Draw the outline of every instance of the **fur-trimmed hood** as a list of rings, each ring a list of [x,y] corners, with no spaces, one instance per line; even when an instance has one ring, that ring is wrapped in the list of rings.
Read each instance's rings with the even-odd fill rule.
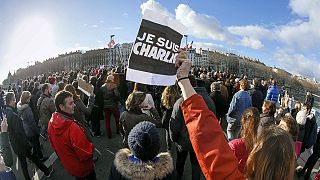
[[[18,111],[22,111],[26,109],[29,105],[30,104],[21,104],[20,100],[17,104],[17,109]]]
[[[173,160],[170,154],[166,152],[167,153],[162,153],[158,154],[158,161],[156,162],[139,163],[129,160],[129,158],[132,154],[130,150],[126,148],[122,149],[120,149],[116,154],[115,158],[114,163],[116,169],[121,175],[127,179],[138,180],[138,179],[151,180],[158,179],[162,179],[173,173],[174,169],[173,162]]]

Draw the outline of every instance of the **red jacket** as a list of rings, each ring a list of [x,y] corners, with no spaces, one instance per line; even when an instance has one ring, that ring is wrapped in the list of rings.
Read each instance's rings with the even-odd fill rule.
[[[249,153],[245,145],[245,141],[241,138],[237,139],[236,139],[229,142],[229,145],[231,149],[234,153],[234,154],[238,160],[239,166],[239,171],[245,174],[245,168],[246,164],[249,154]]]
[[[76,177],[84,177],[88,175],[94,168],[94,164],[92,158],[94,148],[93,144],[89,142],[83,130],[73,121],[74,119],[72,118],[57,112],[53,113],[50,121],[48,125],[48,133],[50,142],[52,147],[60,159],[62,164],[68,173]]]
[[[195,94],[187,99],[182,103],[181,108],[183,112],[184,119],[186,123],[192,145],[197,157],[200,166],[207,180],[211,180],[230,179],[243,180],[245,179],[241,172],[238,169],[238,162],[236,158],[230,148],[216,117],[208,108],[201,96]]]

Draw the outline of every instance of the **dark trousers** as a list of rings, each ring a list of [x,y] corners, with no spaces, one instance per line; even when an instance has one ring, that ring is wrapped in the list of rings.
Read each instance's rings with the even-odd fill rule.
[[[194,152],[195,151],[190,151],[180,150],[180,152],[178,148],[177,149],[177,156],[176,169],[179,177],[181,178],[183,175],[185,162],[188,154],[188,152],[190,156],[190,160],[192,168],[192,180],[198,180],[200,179],[200,175],[201,171],[198,161]]]
[[[35,136],[28,138],[28,139],[32,146],[33,150],[33,154],[39,158],[39,159],[43,158],[43,154],[42,153],[40,144],[39,137],[37,134],[36,136]]]
[[[47,175],[50,173],[48,168],[41,162],[40,162],[39,158],[35,155],[29,150],[28,149],[25,156],[18,156],[18,158],[20,162],[23,173],[24,176],[26,180],[31,180],[30,176],[29,175],[27,164],[26,158],[30,159],[44,174]]]
[[[118,108],[116,107],[114,108],[106,108],[104,109],[105,113],[106,127],[106,131],[109,138],[113,137],[112,136],[112,133],[110,125],[111,114],[113,114],[113,115],[115,119],[116,125],[116,130],[118,134],[119,132],[119,123],[120,113]]]
[[[76,180],[96,180],[97,179],[96,176],[95,170],[93,170],[89,173],[90,174],[84,177],[78,178],[80,177],[76,177],[75,176]]]
[[[315,151],[308,159],[302,171],[303,172],[305,172],[307,170],[306,174],[305,175],[305,179],[308,180],[311,174],[312,170],[314,166],[317,162],[320,157],[320,152]]]
[[[92,130],[94,133],[94,135],[101,135],[100,124],[100,119],[98,118],[92,118],[91,120]]]

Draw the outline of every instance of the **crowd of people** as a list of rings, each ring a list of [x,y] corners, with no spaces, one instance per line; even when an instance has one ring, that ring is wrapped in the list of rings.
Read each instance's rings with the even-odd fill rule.
[[[187,59],[185,53],[181,52],[177,57],[177,84],[166,87],[145,85],[126,81],[125,74],[120,68],[108,69],[93,68],[86,71],[76,71],[45,74],[12,84],[6,94],[2,90],[0,95],[1,137],[0,179],[16,179],[10,167],[13,166],[11,147],[18,157],[25,179],[31,179],[28,169],[26,158],[30,160],[49,178],[53,172],[52,166],[47,167],[43,164],[48,158],[43,155],[39,138],[49,142],[67,172],[78,180],[96,180],[95,163],[96,159],[93,138],[105,137],[109,139],[118,134],[122,136],[123,147],[116,153],[109,175],[109,179],[182,179],[186,160],[189,154],[193,180],[201,179],[202,173],[206,179],[235,179],[290,180],[297,176],[309,179],[312,170],[320,156],[320,133],[317,133],[317,125],[315,116],[311,111],[314,104],[314,99],[311,93],[307,93],[305,102],[294,101],[285,89],[279,89],[276,79],[262,80],[255,78],[250,82],[246,76],[237,77],[226,72],[208,70],[201,68],[191,68],[191,62]],[[313,153],[302,168],[296,168],[296,161],[303,152],[313,146]],[[94,87],[93,93],[88,96],[79,89],[79,79],[88,83]],[[166,145],[161,145],[159,127],[166,130]],[[112,116],[115,121],[116,134],[112,134],[111,125]],[[160,152],[160,146],[166,146],[167,152]],[[105,130],[99,124],[105,119]],[[172,151],[176,151],[176,162],[174,160]]]

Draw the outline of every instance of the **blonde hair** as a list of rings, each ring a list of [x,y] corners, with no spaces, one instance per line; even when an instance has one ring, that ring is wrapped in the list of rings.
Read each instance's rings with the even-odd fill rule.
[[[23,104],[28,104],[30,102],[31,94],[29,91],[23,91],[20,98],[20,103]]]
[[[254,107],[249,107],[251,108],[246,109],[242,115],[241,120],[242,124],[241,131],[241,138],[243,138],[245,142],[246,147],[248,151],[251,151],[257,139],[258,135],[258,129],[260,122],[260,116],[259,111],[258,109]]]
[[[295,109],[298,111],[302,110],[301,109],[301,102],[300,101],[296,101],[295,105]]]
[[[167,86],[164,90],[162,94],[161,101],[162,105],[166,108],[168,109],[172,109],[175,103],[179,97],[179,92],[178,94],[177,87],[175,86]]]
[[[271,128],[264,130],[258,138],[257,142],[251,152],[248,158],[246,166],[246,175],[247,179],[262,180],[292,180],[294,175],[295,165],[295,152],[293,140],[290,134],[284,130],[278,127],[272,126]]]

